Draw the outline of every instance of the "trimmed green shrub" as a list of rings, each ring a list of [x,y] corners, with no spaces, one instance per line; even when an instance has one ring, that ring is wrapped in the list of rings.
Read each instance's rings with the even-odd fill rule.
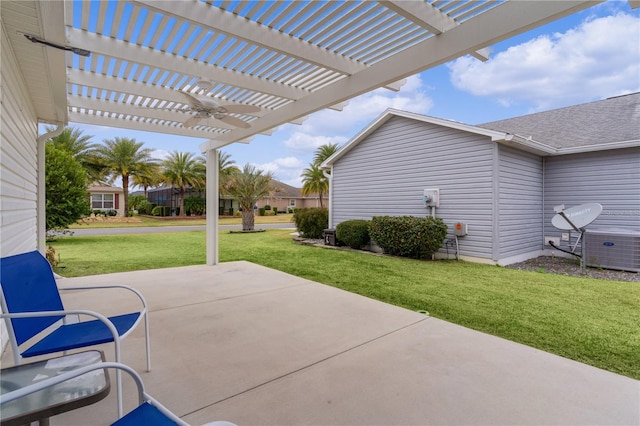
[[[372,217],[369,229],[371,239],[388,254],[419,259],[426,258],[438,251],[446,238],[447,228],[442,219],[430,217],[422,218],[407,216],[394,217],[390,216]]]
[[[171,214],[171,208],[168,206],[162,206],[162,216],[170,216]]]
[[[145,202],[149,203],[148,202],[144,195],[129,195],[128,200],[128,206],[130,210],[135,210],[140,211],[140,206]]]
[[[336,230],[336,239],[341,243],[355,249],[360,249],[370,242],[369,229],[369,225],[370,221],[366,220],[348,220],[337,225]]]
[[[274,213],[274,215],[277,215],[278,211],[278,208],[277,207],[273,207],[272,210]]]
[[[187,215],[192,214],[199,216],[204,214],[206,207],[206,198],[193,196],[191,197],[185,198],[184,202],[185,208]]]
[[[267,205],[264,206],[265,211],[267,211],[271,210],[271,206],[267,204]]]
[[[306,238],[318,239],[323,238],[324,231],[328,226],[328,210],[325,208],[303,208],[301,209],[296,209],[293,219],[300,234]]]
[[[155,206],[147,200],[146,199],[141,201],[140,201],[137,206],[138,213],[141,214],[147,215],[151,215],[152,211]]]
[[[261,216],[265,216],[265,211],[267,210],[263,207],[261,208],[259,208],[259,215]]]
[[[157,206],[153,208],[151,214],[154,216],[163,216],[163,206]]]

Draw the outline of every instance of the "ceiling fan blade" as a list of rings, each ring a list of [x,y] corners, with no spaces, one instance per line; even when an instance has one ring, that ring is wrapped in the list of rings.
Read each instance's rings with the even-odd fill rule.
[[[236,127],[243,128],[250,128],[251,126],[250,124],[238,118],[230,116],[225,116],[221,118],[220,119],[220,120],[226,123]]]
[[[184,122],[183,125],[184,127],[189,128],[194,126],[201,121],[203,117],[197,116],[193,116]]]
[[[202,101],[189,93],[185,92],[179,91],[187,100],[188,103],[194,108],[200,109],[204,109],[206,108]]]
[[[224,108],[230,113],[256,113],[261,111],[261,108],[251,105],[223,105]]]

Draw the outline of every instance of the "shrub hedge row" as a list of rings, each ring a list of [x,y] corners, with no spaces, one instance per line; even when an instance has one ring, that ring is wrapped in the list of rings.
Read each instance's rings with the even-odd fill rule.
[[[315,239],[323,238],[324,231],[328,226],[328,210],[325,208],[304,208],[300,209],[296,209],[294,214],[293,219],[299,232],[303,237]]]
[[[395,217],[391,216],[372,217],[369,229],[371,238],[388,254],[419,259],[426,258],[435,253],[442,245],[446,237],[447,227],[441,219],[431,217],[421,218],[410,216]]]
[[[336,230],[336,239],[341,243],[355,249],[361,249],[370,242],[369,229],[370,221],[364,220],[348,220],[337,225]]]

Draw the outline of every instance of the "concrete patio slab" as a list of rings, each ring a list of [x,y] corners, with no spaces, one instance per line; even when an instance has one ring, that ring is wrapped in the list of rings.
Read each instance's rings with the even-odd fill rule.
[[[640,382],[495,337],[247,262],[230,262],[213,267],[201,266],[123,273],[60,280],[60,287],[119,283],[134,286],[144,293],[151,308],[152,372],[141,374],[149,393],[193,425],[224,419],[241,425],[254,424],[292,425],[303,424],[331,425],[514,424],[640,424]],[[64,293],[68,307],[88,307],[108,314],[134,308],[134,299],[112,291]],[[106,425],[115,419],[115,391],[103,402],[50,419],[52,425]],[[122,359],[140,372],[144,371],[144,341],[142,328],[124,340]],[[131,408],[136,404],[132,382],[125,380],[125,407]],[[103,345],[107,358],[113,359],[113,346]],[[5,352],[2,364],[10,365],[10,359]]]

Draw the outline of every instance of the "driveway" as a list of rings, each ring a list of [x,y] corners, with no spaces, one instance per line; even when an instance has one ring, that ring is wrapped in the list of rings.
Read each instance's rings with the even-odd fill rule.
[[[134,227],[112,228],[99,228],[73,229],[73,235],[78,236],[118,235],[119,234],[138,234],[159,233],[178,232],[201,231],[205,231],[205,225],[199,225],[195,226],[174,226],[152,227]],[[254,227],[257,229],[295,229],[295,224],[291,223],[279,223],[277,224],[259,224]],[[240,224],[236,225],[220,225],[219,230],[238,230],[242,229]]]

